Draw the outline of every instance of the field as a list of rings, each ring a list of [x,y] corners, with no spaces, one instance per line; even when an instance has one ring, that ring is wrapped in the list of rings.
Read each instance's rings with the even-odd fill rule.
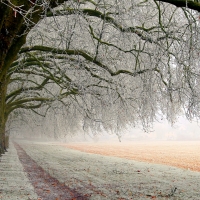
[[[6,155],[9,157],[3,157],[0,163],[0,170],[1,174],[0,183],[0,199],[12,200],[16,199],[27,200],[99,200],[143,200],[147,199],[168,200],[200,200],[200,172],[198,172],[199,156],[198,154],[199,142],[151,142],[145,143],[141,142],[125,143],[63,143],[24,141],[19,140],[10,144],[10,150]],[[29,179],[29,183],[27,185],[27,179]]]
[[[176,141],[178,142],[172,141],[159,141],[157,142],[142,142],[108,143],[71,143],[66,145],[66,147],[86,152],[91,153],[109,156],[112,156],[134,160],[168,165],[200,172],[200,141]]]

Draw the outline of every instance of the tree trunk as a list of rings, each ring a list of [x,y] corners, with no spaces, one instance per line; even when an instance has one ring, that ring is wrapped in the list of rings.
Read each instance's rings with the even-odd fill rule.
[[[0,155],[4,153],[5,152],[7,147],[6,148],[6,143],[5,128],[5,123],[0,123]]]
[[[7,77],[8,72],[11,65],[17,58],[17,56],[21,48],[26,42],[26,37],[29,31],[41,20],[47,9],[56,7],[60,4],[65,2],[65,0],[49,0],[49,6],[51,7],[44,9],[43,5],[35,5],[34,1],[20,0],[22,1],[14,0],[12,2],[8,1],[4,1],[7,3],[0,3],[0,155],[5,152],[6,148],[7,141],[5,132],[8,115],[6,108],[6,98],[7,86],[9,82],[10,77]],[[23,13],[20,12],[22,6]]]
[[[6,105],[5,101],[7,89],[7,84],[5,78],[1,79],[0,80],[0,155],[5,152],[6,148],[5,134],[6,122],[5,113],[6,115]]]

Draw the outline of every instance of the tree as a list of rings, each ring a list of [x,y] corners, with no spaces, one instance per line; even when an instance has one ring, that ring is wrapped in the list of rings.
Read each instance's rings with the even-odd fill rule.
[[[61,0],[39,0],[19,1],[15,0],[5,1],[0,2],[0,117],[0,153],[4,153],[5,147],[6,123],[9,119],[18,118],[23,109],[26,114],[32,112],[45,116],[48,110],[61,110],[70,119],[72,115],[76,116],[76,125],[81,124],[82,119],[85,128],[111,129],[118,130],[129,124],[141,124],[144,130],[148,130],[152,123],[164,116],[172,123],[176,120],[176,116],[184,112],[189,119],[199,118],[199,34],[199,12],[200,3],[191,1],[178,0],[174,1],[140,1],[112,0],[108,1],[100,0],[67,1]]]

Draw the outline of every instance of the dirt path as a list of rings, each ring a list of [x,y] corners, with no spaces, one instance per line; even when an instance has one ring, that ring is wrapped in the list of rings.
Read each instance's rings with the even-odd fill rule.
[[[25,171],[28,175],[28,177],[31,183],[34,187],[35,191],[40,198],[38,199],[45,200],[87,200],[88,198],[87,196],[76,191],[71,189],[64,184],[60,183],[57,179],[51,176],[45,171],[29,156],[27,154],[17,143],[13,143],[17,151],[20,160],[23,166]]]

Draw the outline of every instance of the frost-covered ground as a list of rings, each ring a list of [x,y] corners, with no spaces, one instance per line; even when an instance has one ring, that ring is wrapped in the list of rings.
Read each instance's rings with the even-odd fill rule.
[[[73,189],[87,195],[89,199],[93,200],[104,199],[150,199],[159,199],[200,200],[200,173],[168,166],[155,164],[152,164],[108,156],[97,155],[78,151],[54,144],[47,143],[18,141],[20,145],[32,159],[33,159],[45,170],[50,173],[50,175],[56,178],[61,182]]]
[[[5,153],[1,158],[0,156],[0,200],[36,200],[38,199],[33,187],[29,181],[27,177],[27,174],[24,172],[23,167],[19,160],[16,150],[11,142],[10,146],[9,151]]]

